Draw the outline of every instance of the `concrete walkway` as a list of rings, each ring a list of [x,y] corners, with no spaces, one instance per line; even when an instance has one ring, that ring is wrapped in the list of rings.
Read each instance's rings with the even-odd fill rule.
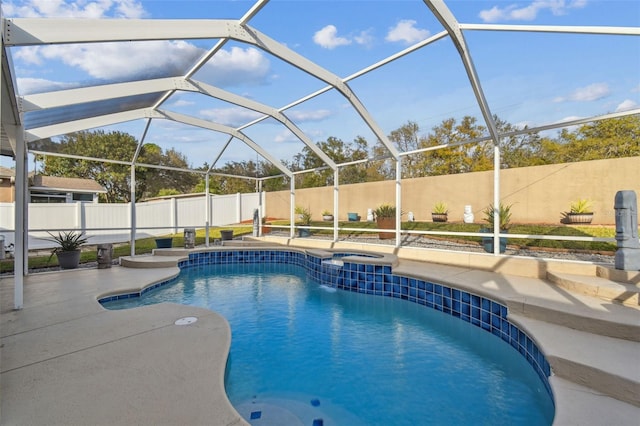
[[[36,274],[28,276],[24,289],[24,310],[12,311],[13,291],[13,278],[4,278],[0,281],[1,311],[1,425],[242,425],[247,424],[229,403],[224,390],[224,375],[230,343],[230,329],[225,319],[210,310],[173,304],[163,304],[128,310],[114,311],[104,310],[96,300],[100,295],[138,290],[147,284],[165,280],[179,273],[178,267],[141,270],[117,267],[112,268]],[[176,325],[175,320],[194,316],[198,321],[188,325]]]
[[[97,303],[97,298],[109,294],[137,291],[149,284],[164,280],[178,273],[177,267],[167,267],[167,262],[176,262],[183,253],[166,253],[174,256],[145,256],[138,259],[145,266],[140,269],[117,267],[30,275],[25,281],[24,310],[12,311],[13,278],[0,279],[1,313],[1,420],[3,425],[68,425],[72,424],[113,425],[233,425],[246,423],[229,403],[224,392],[224,373],[230,342],[230,332],[227,322],[218,315],[205,309],[171,304],[156,305],[132,310],[107,311]],[[547,356],[554,374],[551,379],[556,403],[555,425],[638,425],[640,409],[640,309],[569,291],[542,279],[508,275],[468,268],[401,259],[395,272],[456,286],[507,304],[511,320],[530,333]],[[196,317],[198,322],[188,325],[175,325],[175,321],[185,317]]]

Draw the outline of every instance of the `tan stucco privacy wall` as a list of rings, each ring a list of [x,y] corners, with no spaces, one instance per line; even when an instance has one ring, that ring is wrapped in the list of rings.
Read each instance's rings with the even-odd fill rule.
[[[618,190],[634,190],[640,198],[640,156],[616,159],[588,161],[502,170],[500,174],[500,190],[502,202],[512,206],[512,223],[561,223],[562,213],[568,211],[572,202],[585,198],[591,201],[594,213],[593,224],[615,225],[614,198]],[[493,171],[409,179],[403,179],[401,183],[403,213],[413,212],[416,221],[430,221],[432,208],[436,202],[445,202],[449,209],[449,221],[463,221],[464,205],[471,205],[477,223],[482,222],[482,212],[493,200]],[[347,212],[356,212],[366,221],[367,210],[384,203],[395,204],[395,181],[386,181],[339,186],[339,220],[347,220]],[[333,211],[333,195],[334,187],[296,189],[296,205],[309,208],[315,220],[320,220],[323,210]],[[290,191],[266,192],[265,216],[288,219],[290,210]]]

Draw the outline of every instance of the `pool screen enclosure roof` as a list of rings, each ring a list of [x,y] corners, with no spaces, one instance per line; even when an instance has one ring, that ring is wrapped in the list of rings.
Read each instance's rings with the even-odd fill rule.
[[[576,75],[581,71],[559,57],[545,58],[545,52],[526,50],[529,37],[581,38],[585,55],[607,53],[607,46],[629,43],[628,56],[613,64],[604,56],[599,61],[636,82],[639,70],[638,26],[612,26],[605,24],[577,26],[501,24],[485,23],[465,11],[475,2],[449,2],[432,0],[401,2],[414,16],[427,21],[430,30],[400,48],[388,44],[382,49],[371,48],[367,62],[347,56],[334,68],[319,54],[302,55],[302,49],[278,37],[280,33],[268,34],[260,30],[267,19],[298,30],[312,24],[310,16],[318,7],[331,12],[334,18],[341,15],[342,2],[286,2],[259,0],[252,4],[237,1],[236,6],[243,9],[236,18],[162,19],[136,19],[40,18],[2,17],[2,54],[1,155],[16,157],[17,194],[26,190],[26,154],[39,153],[36,142],[88,129],[107,129],[139,122],[139,148],[127,164],[139,165],[140,146],[172,129],[196,128],[210,132],[210,140],[198,144],[198,159],[210,163],[210,170],[232,152],[268,161],[290,178],[294,173],[282,159],[282,144],[275,142],[274,127],[296,141],[289,153],[308,148],[334,172],[340,168],[316,143],[317,129],[305,122],[304,105],[319,111],[318,99],[328,98],[343,108],[344,128],[354,128],[385,147],[385,157],[399,164],[410,152],[401,150],[386,136],[425,104],[406,102],[402,105],[394,101],[394,93],[368,82],[367,75],[380,73],[397,94],[415,92],[417,80],[427,80],[434,88],[442,84],[438,70],[458,75],[463,82],[448,95],[413,94],[436,110],[450,108],[445,101],[464,89],[462,110],[470,110],[485,126],[488,134],[479,140],[494,141],[494,206],[499,203],[499,142],[501,137],[493,117],[511,106],[507,100],[488,97],[487,90],[507,82],[509,75],[492,76],[480,71],[489,65],[506,64],[516,65],[525,56],[534,56]],[[12,55],[34,49],[57,46],[61,49],[72,47],[90,50],[96,45],[128,50],[133,44],[157,47],[157,43],[168,43],[165,55],[130,57],[117,64],[104,64],[125,70],[137,70],[114,77],[72,81],[44,90],[19,92],[18,77],[38,78],[23,69],[14,69]],[[274,73],[286,76],[285,81],[271,82],[272,92],[266,95],[264,86],[251,94],[211,78],[211,68],[234,49],[242,49],[273,61]],[[560,128],[601,119],[640,113],[637,103],[628,109],[586,114],[566,110],[563,123],[559,120],[528,126],[522,133]],[[244,122],[229,122],[209,114],[188,112],[175,106],[195,101],[209,103],[210,109],[230,108],[246,112]],[[299,7],[299,21],[279,21],[278,9]],[[500,44],[500,37],[521,40],[521,51],[506,51]],[[173,57],[171,49],[183,42],[195,47],[188,56]],[[405,120],[390,122],[389,111],[406,107]],[[215,15],[216,2],[198,2],[206,11],[203,16]],[[372,13],[384,2],[354,2]],[[114,161],[108,158],[89,158],[83,152],[66,155],[100,161]],[[27,225],[16,219],[16,242]],[[16,203],[16,217],[25,214],[26,203]],[[558,47],[567,58],[576,54],[571,48]],[[412,71],[400,75],[397,63]],[[284,96],[283,85],[295,89]],[[181,127],[163,127],[167,121]],[[163,66],[152,66],[157,59]]]
[[[469,97],[473,99],[478,116],[485,123],[490,139],[498,141],[499,135],[492,117],[501,106],[493,107],[488,101],[467,40],[471,33],[489,32],[507,37],[515,33],[551,33],[559,37],[570,34],[613,36],[638,36],[638,27],[513,25],[462,23],[444,1],[416,1],[416,12],[433,17],[435,30],[418,42],[370,63],[346,76],[322,66],[252,25],[263,14],[268,15],[269,1],[257,1],[238,19],[92,19],[70,18],[3,18],[3,81],[2,148],[4,154],[15,155],[16,137],[8,126],[19,124],[24,128],[23,136],[27,150],[38,140],[52,138],[82,130],[100,128],[136,121],[146,123],[140,142],[145,143],[145,137],[156,122],[167,120],[206,130],[244,144],[258,155],[276,166],[289,177],[292,173],[273,150],[273,140],[262,140],[260,132],[252,133],[248,130],[265,121],[275,124],[312,151],[330,168],[335,169],[337,164],[313,142],[314,136],[295,121],[299,114],[287,112],[328,92],[342,99],[350,113],[359,119],[358,126],[384,145],[390,158],[397,159],[403,154],[388,140],[389,126],[382,124],[380,107],[369,108],[363,98],[372,99],[371,95],[359,96],[357,80],[384,67],[393,67],[394,62],[445,43],[448,50],[455,52],[458,71],[467,81]],[[202,49],[190,58],[180,58],[181,63],[126,77],[110,82],[103,79],[97,85],[86,81],[68,85],[68,89],[22,94],[16,93],[15,74],[10,61],[11,49],[42,46],[94,45],[108,43],[118,43],[124,47],[132,42],[153,43],[159,41],[182,41],[197,42]],[[283,66],[294,67],[308,81],[315,82],[304,86],[317,88],[296,99],[285,99],[279,103],[266,103],[237,91],[233,92],[209,82],[203,69],[223,53],[226,45],[252,47],[262,52]],[[247,110],[251,118],[241,124],[232,125],[199,115],[185,113],[170,107],[174,99],[186,94]],[[209,163],[221,158],[230,143],[212,143],[202,147],[202,155]],[[431,57],[423,59],[425,68],[443,65],[430,63]],[[125,68],[134,66],[130,61],[115,65]],[[326,3],[326,8],[339,8],[338,3]],[[542,127],[555,126],[560,127],[559,123],[543,123]],[[366,8],[375,8],[376,2],[371,2]],[[407,90],[411,90],[411,81],[406,81]],[[608,38],[614,44],[620,37]],[[638,113],[629,109],[623,114]],[[639,70],[628,69],[631,74]]]

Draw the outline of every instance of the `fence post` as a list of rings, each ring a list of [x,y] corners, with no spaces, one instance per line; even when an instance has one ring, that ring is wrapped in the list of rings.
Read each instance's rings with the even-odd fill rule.
[[[83,203],[81,202],[76,202],[75,211],[75,228],[81,230],[79,231],[84,232],[85,225],[84,214],[83,209],[84,211]]]
[[[171,223],[173,230],[174,234],[178,233],[178,228],[177,201],[175,197],[170,198],[170,213]]]
[[[242,220],[242,194],[238,192],[236,195],[236,223],[240,223]]]

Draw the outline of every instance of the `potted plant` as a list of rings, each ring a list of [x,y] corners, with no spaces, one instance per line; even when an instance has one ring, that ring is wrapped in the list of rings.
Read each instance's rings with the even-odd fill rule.
[[[304,208],[300,206],[295,207],[295,213],[298,215],[300,228],[298,230],[298,237],[308,237],[310,234],[310,230],[306,227],[310,226],[312,218],[311,212],[308,208]]]
[[[59,265],[61,269],[74,269],[78,267],[81,253],[80,247],[87,242],[87,238],[84,237],[84,233],[73,231],[55,234],[47,233],[52,237],[46,239],[55,242],[58,246],[53,249],[47,262],[49,262],[54,255],[57,256]]]
[[[173,238],[171,237],[164,237],[160,238],[156,238],[155,240],[156,248],[160,249],[161,248],[172,248],[172,242]]]
[[[434,206],[432,212],[432,221],[435,222],[447,222],[448,218],[448,209],[447,205],[443,202],[437,202]]]
[[[395,229],[396,207],[388,204],[383,204],[374,210],[374,214],[376,219],[377,227],[380,229]],[[395,238],[395,233],[389,232],[379,232],[379,239],[390,239]]]
[[[593,213],[591,204],[590,200],[586,199],[580,199],[571,203],[570,207],[570,211],[564,214],[565,223],[573,224],[577,223],[582,224],[590,224],[593,219]]]
[[[500,233],[507,233],[511,225],[511,211],[512,205],[503,205],[501,202],[498,209]],[[480,232],[493,233],[494,231],[494,224],[495,210],[493,203],[483,210],[484,220],[488,225],[480,230]],[[486,252],[493,253],[494,251],[494,241],[493,237],[482,237],[482,244]],[[500,237],[500,253],[504,253],[506,251],[507,237]]]
[[[334,219],[334,217],[332,213],[328,210],[324,210],[322,213],[323,221],[333,221]]]
[[[221,231],[220,229],[221,241],[229,241],[233,240],[233,236],[234,230],[232,229],[222,229]]]

